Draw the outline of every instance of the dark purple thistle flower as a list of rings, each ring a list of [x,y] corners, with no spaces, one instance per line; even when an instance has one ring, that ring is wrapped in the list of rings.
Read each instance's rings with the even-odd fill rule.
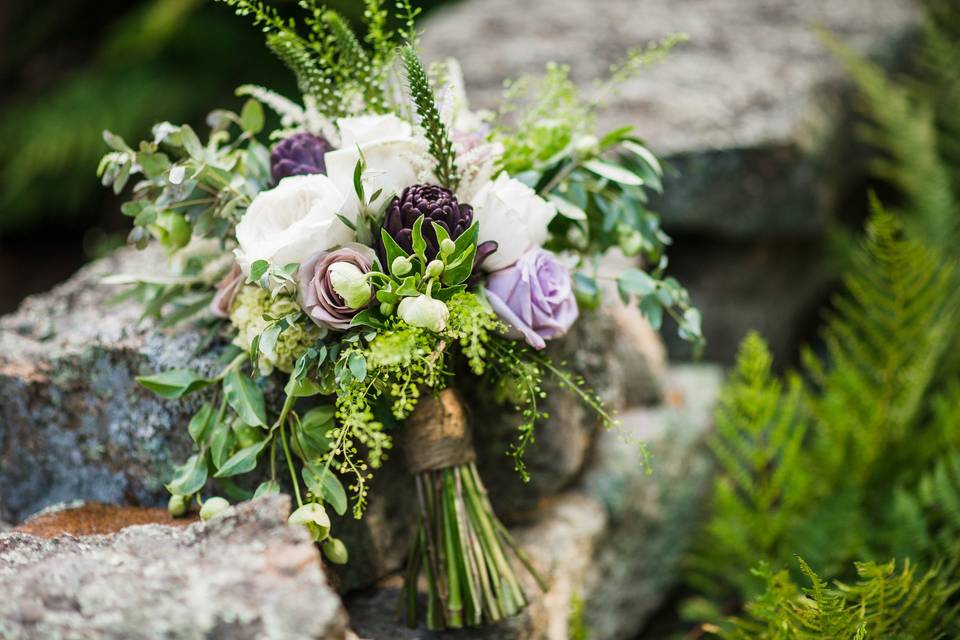
[[[439,250],[439,244],[436,233],[431,222],[435,222],[447,231],[451,239],[456,239],[469,228],[473,221],[473,210],[471,206],[459,204],[455,196],[450,190],[434,185],[415,185],[404,189],[400,196],[393,199],[386,209],[383,227],[401,248],[409,253],[413,253],[412,232],[414,224],[421,215],[425,217],[421,232],[426,243],[426,257],[428,261],[436,257]],[[385,268],[386,255],[382,243],[378,240],[378,252]]]
[[[298,175],[315,174],[325,174],[326,170],[324,158],[325,153],[332,150],[330,143],[324,138],[308,133],[297,133],[283,140],[276,145],[271,153],[271,170],[273,179],[275,183],[286,177]]]

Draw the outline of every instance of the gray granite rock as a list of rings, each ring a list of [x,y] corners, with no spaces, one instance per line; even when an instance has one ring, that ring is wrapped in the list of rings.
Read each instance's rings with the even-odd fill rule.
[[[403,627],[395,619],[400,577],[390,577],[375,589],[347,598],[352,628],[363,638],[371,640],[422,640],[448,638],[487,640],[566,640],[574,601],[583,602],[584,620],[592,640],[620,640],[634,636],[678,580],[680,558],[690,543],[710,477],[711,463],[703,443],[711,422],[712,405],[719,391],[722,376],[717,366],[685,365],[670,369],[664,382],[666,403],[659,408],[638,408],[622,414],[623,430],[606,432],[598,438],[582,478],[567,491],[545,502],[534,520],[512,531],[550,585],[548,593],[540,594],[527,575],[522,575],[533,602],[521,615],[504,623],[475,630],[437,633]],[[652,474],[646,475],[637,446],[646,442],[652,454]]]
[[[289,498],[271,497],[243,504],[208,522],[182,527],[139,524],[109,535],[75,537],[67,535],[49,539],[16,532],[0,534],[0,636],[7,640],[102,639],[132,640],[217,638],[290,640],[299,639],[338,640],[346,637],[347,616],[341,602],[325,580],[318,551],[304,528],[288,525]]]
[[[48,505],[77,499],[156,506],[167,502],[163,486],[173,465],[188,456],[189,442],[185,427],[199,399],[184,401],[161,400],[135,383],[135,376],[185,366],[212,374],[219,349],[197,351],[203,339],[200,333],[180,330],[171,335],[161,333],[149,324],[138,325],[139,304],[129,301],[110,306],[106,301],[115,291],[98,283],[104,274],[137,272],[161,257],[127,250],[86,268],[52,292],[28,299],[18,312],[0,319],[0,519],[16,522]],[[537,479],[524,488],[504,455],[519,418],[506,409],[478,405],[477,446],[483,455],[485,476],[492,487],[503,487],[503,511],[530,510],[540,499],[565,487],[579,471],[599,421],[568,394],[559,393],[545,402],[552,418],[541,430],[530,460]],[[660,341],[635,311],[614,308],[607,313],[586,315],[571,338],[555,346],[554,353],[595,386],[614,410],[630,402],[656,400],[665,356]],[[409,528],[411,481],[396,455],[375,478],[367,516],[360,522],[345,517],[336,525],[351,549],[352,562],[337,575],[338,587],[347,590],[359,587],[399,566]]]

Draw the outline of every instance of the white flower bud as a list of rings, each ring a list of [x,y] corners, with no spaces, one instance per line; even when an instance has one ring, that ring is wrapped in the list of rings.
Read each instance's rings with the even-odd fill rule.
[[[288,518],[288,522],[292,524],[297,524],[306,525],[312,536],[315,541],[319,541],[325,539],[329,533],[330,525],[329,517],[321,504],[313,502],[305,504],[293,512]]]
[[[428,329],[435,332],[442,331],[445,327],[449,314],[449,310],[443,302],[422,294],[415,297],[406,297],[399,303],[398,314],[401,319],[412,326]]]
[[[434,278],[438,277],[442,274],[444,269],[444,265],[442,261],[434,259],[427,266],[425,273],[425,277],[430,278]]]
[[[179,517],[185,514],[188,506],[187,497],[179,495],[171,495],[168,502],[168,511],[172,517]]]
[[[199,514],[202,520],[207,521],[220,515],[227,510],[230,506],[229,502],[225,499],[221,497],[211,497],[204,501]]]
[[[440,244],[440,251],[441,255],[447,257],[453,254],[455,250],[456,246],[455,242],[449,238],[445,238]]]
[[[577,152],[585,154],[596,152],[599,141],[596,136],[590,135],[583,135],[576,139],[574,143],[574,146]]]
[[[335,564],[347,564],[349,557],[348,550],[343,542],[339,538],[329,537],[323,544],[322,549],[325,556],[329,561]]]
[[[403,256],[399,256],[391,263],[391,271],[393,275],[401,277],[409,273],[412,268],[412,264],[410,260]]]
[[[380,304],[380,310],[381,314],[385,316],[389,316],[393,313],[394,309],[394,305],[388,302],[384,302]]]
[[[336,262],[328,267],[328,273],[332,287],[343,299],[345,304],[352,309],[358,309],[364,306],[369,302],[371,295],[370,286],[364,273],[354,264],[347,262]]]

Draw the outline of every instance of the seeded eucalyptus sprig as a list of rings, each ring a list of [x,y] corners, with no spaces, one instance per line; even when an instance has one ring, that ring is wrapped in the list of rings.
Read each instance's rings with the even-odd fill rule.
[[[408,45],[401,48],[401,56],[403,60],[411,96],[429,144],[429,153],[438,161],[435,170],[436,176],[441,185],[451,190],[455,190],[459,181],[452,141],[440,116],[429,80],[420,60],[412,46]]]

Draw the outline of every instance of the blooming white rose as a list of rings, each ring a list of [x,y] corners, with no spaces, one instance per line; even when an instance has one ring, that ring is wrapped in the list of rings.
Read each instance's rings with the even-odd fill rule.
[[[251,264],[260,259],[279,267],[292,263],[301,263],[315,253],[354,240],[354,233],[336,214],[341,213],[353,222],[356,218],[343,208],[346,198],[328,177],[320,174],[284,177],[275,188],[261,192],[253,201],[236,228],[236,235],[239,246],[235,253],[244,274],[249,275]]]
[[[375,208],[380,207],[404,188],[417,183],[420,167],[417,161],[426,151],[422,140],[414,136],[412,126],[395,115],[387,114],[342,118],[337,121],[341,137],[341,148],[325,154],[326,173],[347,199],[345,210],[354,216],[360,209],[353,182],[354,172],[361,153],[366,163],[366,170],[363,176],[365,194],[368,199],[378,190],[383,190],[376,200],[370,204]]]
[[[474,208],[474,219],[479,222],[479,242],[494,241],[498,243],[498,249],[481,264],[486,271],[496,271],[512,265],[528,250],[542,245],[548,237],[547,226],[556,214],[556,207],[537,195],[532,188],[502,172],[495,180],[484,185],[477,193],[471,203]]]

